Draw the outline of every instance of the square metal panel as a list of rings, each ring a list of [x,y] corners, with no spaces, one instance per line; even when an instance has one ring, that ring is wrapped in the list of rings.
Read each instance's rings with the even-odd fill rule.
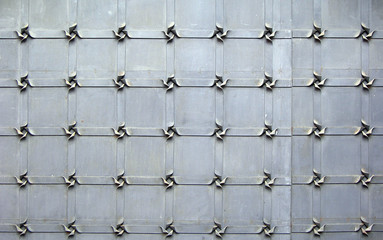
[[[126,140],[125,155],[125,175],[129,176],[144,177],[160,177],[164,175],[165,171],[165,146],[166,142],[163,138],[155,137],[133,137]]]
[[[165,122],[166,95],[166,93],[163,89],[159,88],[135,88],[129,90],[125,92],[125,117],[127,126],[133,127],[148,128],[162,128],[166,125]]]
[[[110,30],[114,29],[117,24],[117,2],[109,0],[103,0],[96,2],[92,0],[78,0],[78,26],[84,29],[95,30]]]
[[[181,39],[175,42],[175,74],[181,78],[213,78],[215,75],[215,46],[216,42],[212,39]]]
[[[68,102],[68,96],[67,89],[63,88],[34,88],[29,93],[29,117],[28,121],[30,127],[66,127],[67,123],[67,118],[68,112],[67,108]]]
[[[62,136],[35,136],[37,137],[28,139],[28,169],[29,173],[33,176],[65,176],[68,174],[67,167],[67,139]],[[40,153],[45,152],[45,155]]]
[[[231,137],[226,139],[224,147],[224,152],[223,169],[225,176],[236,177],[240,177],[263,176],[264,149],[264,139],[260,138],[240,137]]]
[[[104,39],[96,41],[89,39],[84,39],[76,42],[77,46],[77,71],[79,77],[88,78],[104,78],[109,77],[113,78],[117,75],[116,66],[117,62],[117,41],[110,39]]]
[[[228,29],[242,30],[249,29],[264,29],[264,0],[258,0],[254,1],[250,0],[228,0],[224,1],[224,5],[225,25]]]
[[[114,176],[116,171],[116,140],[112,138],[106,137],[91,137],[93,136],[85,137],[76,139],[76,172],[81,176]]]
[[[166,0],[126,0],[126,21],[128,29],[137,30],[164,30],[166,27]]]
[[[176,0],[175,3],[175,20],[177,24],[177,28],[181,29],[196,30],[211,30],[215,28],[215,14],[214,16],[215,8],[215,0],[198,0],[191,2],[187,0]]]
[[[19,93],[17,89],[9,88],[1,88],[0,91],[0,113],[2,117],[0,119],[0,127],[13,127],[18,125],[19,120],[19,112],[20,104]]]
[[[30,0],[30,12],[31,16],[29,20],[29,23],[33,29],[50,30],[62,29],[66,29],[69,24],[67,11],[68,11],[68,0],[61,1],[63,0]]]

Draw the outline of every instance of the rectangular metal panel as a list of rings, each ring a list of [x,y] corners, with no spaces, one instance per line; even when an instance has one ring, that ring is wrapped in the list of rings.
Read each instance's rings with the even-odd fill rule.
[[[317,239],[381,239],[383,235],[383,110],[383,56],[383,2],[378,0],[61,0],[2,0],[0,4],[0,239],[120,239],[216,239]]]

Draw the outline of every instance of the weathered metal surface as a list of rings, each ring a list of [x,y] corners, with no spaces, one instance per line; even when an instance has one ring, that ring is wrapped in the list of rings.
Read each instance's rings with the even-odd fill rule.
[[[281,239],[383,239],[383,234],[383,44],[383,1],[376,0],[61,0],[1,0],[0,8],[0,239],[151,239]]]

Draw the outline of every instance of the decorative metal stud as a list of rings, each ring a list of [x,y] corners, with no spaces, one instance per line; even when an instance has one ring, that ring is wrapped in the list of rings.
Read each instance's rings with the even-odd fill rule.
[[[68,237],[73,237],[77,231],[76,225],[74,225],[74,224],[76,220],[74,217],[67,225],[62,225],[64,229],[65,232],[67,233]]]
[[[230,31],[228,30],[224,31],[223,27],[217,23],[216,26],[215,35],[217,38],[219,40],[223,42],[223,38],[225,38],[226,37],[228,32]]]
[[[175,27],[175,23],[173,22],[171,22],[168,26],[166,31],[163,31],[163,32],[167,39],[167,42],[171,42],[175,37],[180,37],[177,32],[174,28]]]
[[[118,88],[118,90],[120,90],[124,88],[125,86],[129,86],[126,81],[125,76],[125,71],[122,71],[118,73],[117,79],[118,80],[114,79],[113,80],[115,84]]]
[[[214,231],[214,233],[218,238],[222,238],[222,236],[225,232],[228,227],[229,226],[222,227],[222,224],[220,223],[215,219],[214,220],[214,227],[212,229],[211,233],[213,233]]]
[[[228,178],[229,177],[222,178],[222,176],[216,173],[215,172],[215,177],[213,179],[212,183],[214,182],[217,187],[222,188]]]
[[[214,135],[215,133],[215,135],[218,139],[223,140],[223,137],[227,134],[225,133],[229,130],[227,129],[229,128],[223,129],[223,126],[217,121],[219,120],[216,120],[216,128],[213,134]]]
[[[126,23],[124,23],[119,26],[117,31],[112,30],[114,31],[113,32],[115,36],[118,40],[119,41],[123,40],[124,38],[128,36],[126,29],[125,31],[126,25]]]
[[[167,223],[165,227],[161,226],[160,227],[161,230],[163,234],[166,234],[165,238],[171,237],[174,233],[177,233],[173,224],[173,220],[172,220],[168,223]]]
[[[308,184],[314,183],[315,187],[316,187],[320,188],[321,184],[323,184],[325,181],[326,176],[324,176],[322,177],[320,172],[319,172],[315,169],[313,169],[313,171],[314,175],[311,178],[307,183]]]
[[[76,183],[77,181],[77,177],[75,176],[76,172],[76,170],[72,170],[74,171],[70,174],[69,175],[67,179],[64,175],[63,178],[64,180],[67,185],[68,189],[69,188],[73,187]]]
[[[264,169],[263,173],[264,171],[263,183],[265,186],[267,188],[271,190],[271,186],[275,183],[275,178],[276,180],[275,176],[274,178],[271,177],[271,173],[268,170]]]
[[[15,225],[16,229],[16,231],[20,234],[18,235],[23,236],[28,232],[30,232],[30,228],[29,230],[27,223],[27,219],[25,219],[25,220],[21,222],[17,225]]]
[[[311,80],[307,85],[308,86],[314,86],[315,88],[316,89],[321,90],[321,89],[324,85],[327,79],[328,78],[324,78],[322,81],[322,77],[321,74],[318,73],[314,71],[313,74],[314,78],[312,79]]]
[[[26,170],[20,175],[18,176],[20,177],[15,176],[16,182],[19,186],[19,187],[23,187],[27,185],[25,184],[29,183],[29,180],[27,174],[27,170]]]
[[[362,119],[361,122],[362,126],[357,129],[358,130],[354,132],[354,135],[357,135],[361,133],[363,136],[364,137],[369,138],[370,134],[371,136],[374,128],[375,127],[371,127],[366,121]]]
[[[116,227],[115,226],[111,226],[111,229],[112,227],[114,233],[118,236],[121,236],[125,233],[123,232],[127,232],[124,226],[123,227],[124,222],[124,218],[122,218],[118,220]]]
[[[320,221],[318,219],[314,218],[312,219],[313,223],[310,228],[305,231],[308,233],[313,232],[315,236],[320,236],[320,234],[324,232],[325,228],[325,224],[321,226]]]
[[[264,78],[259,86],[260,87],[261,87],[265,86],[267,90],[272,90],[272,89],[275,85],[277,80],[273,80],[273,77],[269,74],[266,72],[264,74]]]
[[[81,86],[78,82],[76,78],[77,77],[77,73],[75,72],[71,72],[73,73],[69,74],[68,79],[65,79],[65,82],[68,87],[68,89],[69,91],[73,89],[77,86],[81,87]]]
[[[361,36],[362,36],[363,40],[367,41],[368,43],[370,39],[373,35],[375,31],[371,31],[369,27],[363,23],[361,23],[361,29],[359,33],[355,36],[357,38]]]
[[[29,30],[29,26],[27,23],[26,25],[22,27],[20,31],[16,31],[17,35],[21,41],[21,42],[25,41],[28,37],[31,37]]]
[[[22,140],[26,138],[28,134],[32,135],[28,127],[28,123],[26,123],[22,125],[21,124],[20,128],[14,128],[17,134],[20,138],[20,140]]]
[[[19,80],[15,80],[17,81],[17,85],[20,87],[20,91],[24,91],[28,86],[32,86],[31,85],[28,78],[28,72],[27,72],[19,78],[21,79]]]
[[[313,29],[311,33],[308,37],[312,37],[316,40],[320,42],[322,41],[320,40],[324,37],[326,30],[322,30],[322,28],[314,22],[313,25]]]
[[[123,178],[125,173],[123,169],[119,174],[118,172],[117,178],[113,177],[112,176],[115,186],[116,184],[118,189],[119,188],[123,187],[123,186],[125,182]]]
[[[112,128],[112,129],[114,133],[117,138],[118,139],[122,138],[126,135],[124,134],[127,134],[127,131],[125,127],[125,122],[124,122],[120,124],[117,129]]]
[[[314,127],[309,130],[307,134],[309,135],[313,134],[317,137],[320,138],[325,134],[326,128],[327,127],[322,127],[322,126],[317,120],[313,120]]]
[[[215,86],[216,86],[220,89],[223,90],[223,89],[226,85],[229,79],[226,79],[224,82],[222,76],[216,75]]]
[[[77,23],[72,24],[69,28],[68,31],[64,30],[66,36],[69,40],[69,42],[70,42],[76,38],[77,36],[80,37],[76,29],[77,27]]]
[[[271,138],[277,134],[278,129],[276,128],[277,129],[272,129],[272,125],[268,123],[267,124],[266,120],[264,124],[265,126],[263,130],[262,135],[264,134],[268,137]]]
[[[361,216],[360,218],[361,222],[361,224],[360,224],[356,226],[355,225],[354,231],[356,232],[361,231],[363,235],[369,236],[369,232],[371,232],[374,225],[375,224],[371,224],[371,226],[368,221],[365,217]]]
[[[175,185],[176,183],[173,176],[173,170],[170,170],[166,175],[164,179],[163,177],[161,178],[164,184],[165,186],[166,184],[166,189],[173,187],[174,183]]]
[[[355,182],[357,185],[360,181],[364,187],[368,188],[368,185],[372,180],[374,176],[375,175],[372,175],[370,176],[369,172],[363,168],[361,170],[362,176],[361,174]]]
[[[367,90],[369,90],[373,83],[374,83],[375,79],[370,80],[370,78],[367,73],[366,73],[363,71],[361,71],[361,75],[362,77],[357,83],[356,82],[354,86],[358,86],[362,85],[363,88]]]
[[[275,227],[271,227],[270,221],[269,221],[265,219],[263,219],[263,230],[264,234],[268,237],[272,237],[271,236],[275,231],[276,227],[274,226]]]
[[[68,140],[73,139],[77,133],[78,136],[79,134],[77,128],[75,127],[77,123],[75,120],[74,122],[69,125],[68,128],[63,128],[65,132],[65,133],[68,137]]]
[[[164,129],[162,129],[164,133],[164,134],[167,138],[167,140],[171,139],[174,135],[174,134],[179,135],[176,128],[174,127],[174,123],[171,124],[173,125],[168,126],[166,130]]]
[[[166,91],[168,91],[174,88],[174,85],[178,86],[176,81],[175,78],[174,74],[170,75],[166,80],[162,80],[165,87],[167,88]]]
[[[267,23],[265,25],[265,31],[263,33],[262,37],[265,37],[268,41],[272,42],[272,39],[275,37],[276,31],[273,31],[273,27]]]

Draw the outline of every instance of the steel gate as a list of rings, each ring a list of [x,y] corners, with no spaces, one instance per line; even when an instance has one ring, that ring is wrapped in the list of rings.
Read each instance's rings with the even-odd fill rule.
[[[262,239],[383,239],[383,1],[379,0],[0,0],[0,239],[50,239],[141,239],[233,239],[237,240]]]

